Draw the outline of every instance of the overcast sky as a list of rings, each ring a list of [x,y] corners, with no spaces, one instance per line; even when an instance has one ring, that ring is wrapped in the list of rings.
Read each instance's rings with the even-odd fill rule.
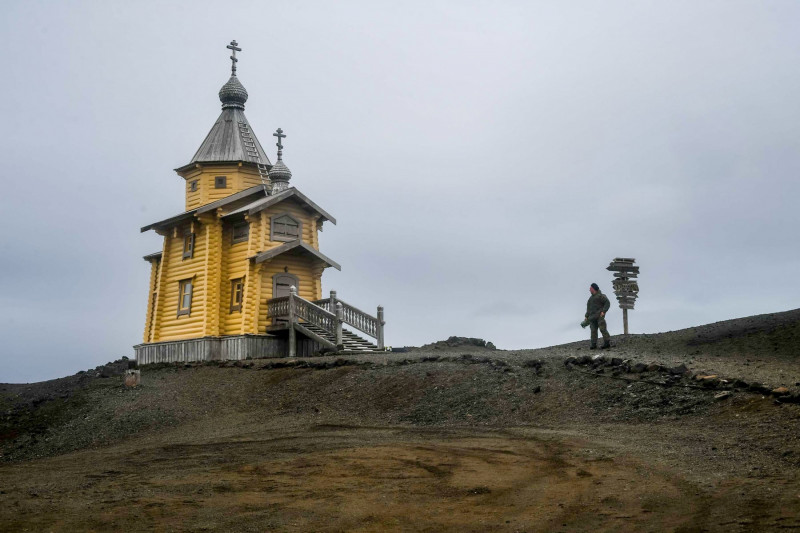
[[[660,332],[726,319],[799,307],[795,278],[800,269],[800,70],[800,3],[795,1],[409,2],[144,2],[42,2],[6,0],[0,20],[2,82],[0,86],[2,164],[0,246],[0,382],[26,382],[60,377],[132,353],[143,332],[149,267],[140,257],[161,249],[160,237],[139,227],[184,211],[183,181],[171,170],[188,162],[221,112],[217,92],[229,77],[228,41],[240,43],[239,77],[250,95],[245,114],[274,161],[274,129],[286,130],[284,159],[293,172],[293,184],[338,219],[321,234],[321,250],[344,267],[323,274],[323,292],[335,289],[344,300],[367,311],[385,305],[387,345],[418,345],[456,335],[486,338],[504,349],[541,347],[589,337],[580,326],[591,281],[611,294],[609,263],[616,256],[635,257],[641,267],[640,298],[630,316],[631,332]],[[608,321],[611,334],[621,333],[621,312],[614,304]]]

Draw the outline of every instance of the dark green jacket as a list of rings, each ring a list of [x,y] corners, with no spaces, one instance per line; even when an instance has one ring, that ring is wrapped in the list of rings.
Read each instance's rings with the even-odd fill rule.
[[[600,312],[607,313],[610,307],[609,299],[600,291],[598,289],[595,294],[591,295],[587,302],[587,306],[586,317],[591,320],[595,320],[599,318]]]

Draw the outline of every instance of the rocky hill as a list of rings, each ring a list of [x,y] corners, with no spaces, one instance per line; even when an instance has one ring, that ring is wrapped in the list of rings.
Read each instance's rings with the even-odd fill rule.
[[[121,375],[131,362],[123,360],[66,378],[28,385],[0,385],[0,477],[0,530],[276,530],[597,531],[761,531],[800,528],[800,404],[800,310],[727,321],[674,332],[616,338],[611,351],[589,351],[587,341],[534,350],[502,351],[479,339],[452,339],[396,354],[142,367],[142,386],[124,388]]]

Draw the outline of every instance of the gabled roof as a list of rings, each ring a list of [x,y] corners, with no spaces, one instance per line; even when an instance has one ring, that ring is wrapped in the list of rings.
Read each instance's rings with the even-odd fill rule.
[[[298,239],[294,241],[287,243],[267,251],[260,253],[255,256],[251,257],[257,263],[264,262],[284,254],[301,255],[311,255],[324,263],[328,266],[331,266],[341,271],[341,266],[337,263],[309,245]]]
[[[229,212],[224,216],[231,216],[243,213],[250,215],[254,214],[287,199],[292,198],[299,202],[307,208],[319,214],[324,219],[336,224],[335,218],[295,188],[291,187],[277,194],[258,199],[250,203]]]
[[[200,207],[148,225],[141,228],[141,232],[173,225],[184,220],[190,220],[197,214],[206,213],[252,196],[264,195],[264,190],[262,185],[257,185]]]
[[[240,162],[261,163],[269,167],[271,163],[251,127],[242,109],[234,107],[224,108],[205,139],[188,164],[178,168],[178,171],[186,169],[197,163]],[[249,139],[252,139],[258,158],[247,151],[242,137],[243,130],[249,134]]]

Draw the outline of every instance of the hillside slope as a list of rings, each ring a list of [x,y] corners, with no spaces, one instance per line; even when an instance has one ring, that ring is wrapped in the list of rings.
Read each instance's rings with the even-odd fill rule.
[[[443,346],[399,354],[144,367],[141,388],[124,389],[119,374],[128,366],[125,361],[84,374],[37,384],[0,386],[2,402],[0,530],[152,529],[264,531],[420,530],[485,531],[581,530],[650,531],[760,531],[800,527],[800,398],[797,394],[800,312],[793,311],[723,322],[681,331],[616,339],[604,362],[588,362],[587,341],[536,350],[502,351]],[[693,372],[675,368],[685,363]]]

